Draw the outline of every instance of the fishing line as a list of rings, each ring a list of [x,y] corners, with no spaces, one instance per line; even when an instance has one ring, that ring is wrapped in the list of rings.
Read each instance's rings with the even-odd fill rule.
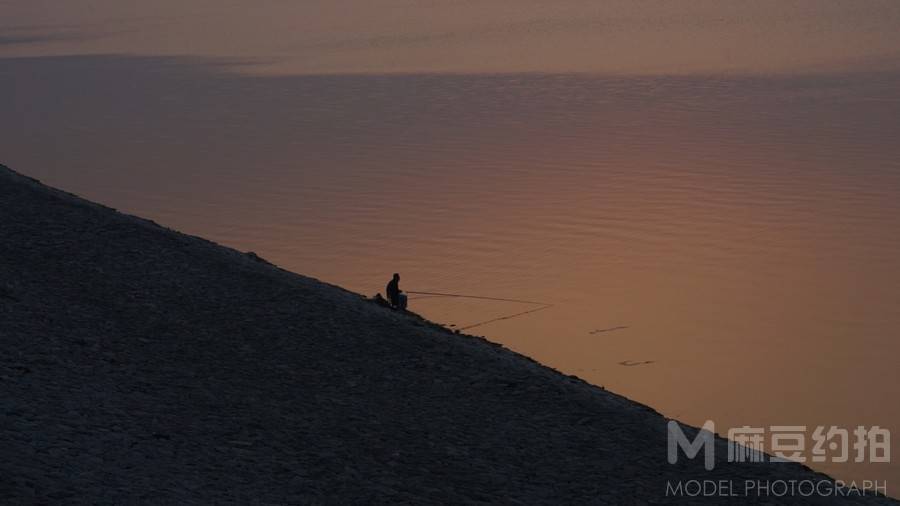
[[[416,299],[424,298],[441,297],[464,298],[482,300],[496,301],[537,305],[540,307],[508,315],[502,316],[460,327],[456,330],[465,330],[500,321],[509,319],[544,310],[554,306],[551,304],[535,301],[473,295],[449,293],[425,291],[407,291],[404,293],[419,295],[423,297],[416,297]]]
[[[449,297],[466,298],[486,300],[520,303],[539,305],[549,305],[543,302],[515,299],[510,299],[494,297],[447,293],[419,291],[405,291],[405,293],[411,294],[432,296]]]
[[[544,310],[553,306],[549,304],[541,307],[514,314],[503,316],[480,322],[462,327],[459,328],[459,330],[465,330],[503,320],[511,319],[520,316]]]

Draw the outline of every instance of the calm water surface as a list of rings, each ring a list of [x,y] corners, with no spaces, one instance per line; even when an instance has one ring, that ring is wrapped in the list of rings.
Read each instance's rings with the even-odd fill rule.
[[[561,2],[553,8],[537,3],[488,2],[481,8],[393,1],[389,10],[345,1],[371,17],[365,28],[333,6],[264,2],[254,8],[158,2],[152,13],[146,5],[99,1],[89,10],[67,6],[39,9],[41,2],[4,2],[0,41],[0,161],[55,186],[267,258],[277,264],[369,295],[381,290],[392,272],[401,271],[404,289],[540,301],[553,307],[510,319],[492,320],[538,307],[529,304],[435,297],[413,298],[412,309],[440,322],[476,333],[696,425],[712,418],[720,430],[743,425],[880,425],[900,435],[900,344],[900,57],[900,8],[893,2],[685,2]],[[900,479],[898,464],[814,464],[840,478],[893,480]]]

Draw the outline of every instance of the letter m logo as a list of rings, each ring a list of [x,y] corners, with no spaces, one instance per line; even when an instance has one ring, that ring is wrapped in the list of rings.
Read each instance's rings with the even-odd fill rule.
[[[671,420],[668,423],[668,463],[675,464],[678,460],[678,449],[680,448],[688,459],[694,459],[703,448],[705,460],[704,464],[705,470],[712,470],[715,465],[714,449],[715,443],[715,427],[713,422],[708,420],[703,424],[696,437],[693,441],[689,441],[677,421]]]

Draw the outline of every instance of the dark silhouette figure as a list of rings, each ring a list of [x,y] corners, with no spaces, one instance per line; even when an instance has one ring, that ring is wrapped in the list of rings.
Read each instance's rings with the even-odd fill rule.
[[[386,293],[388,300],[393,307],[399,309],[405,309],[406,305],[406,297],[399,288],[400,277],[398,273],[394,273],[391,281],[386,285]]]

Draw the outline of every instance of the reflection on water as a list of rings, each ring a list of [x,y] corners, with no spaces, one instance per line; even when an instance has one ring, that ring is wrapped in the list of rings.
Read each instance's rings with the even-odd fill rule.
[[[0,96],[14,98],[0,103],[0,152],[6,165],[83,196],[260,255],[284,267],[370,294],[382,289],[392,272],[401,271],[405,290],[468,294],[543,302],[553,307],[471,329],[550,365],[649,404],[696,425],[709,417],[721,427],[748,425],[880,425],[900,434],[900,370],[895,366],[900,315],[900,73],[834,73],[803,77],[611,77],[563,74],[259,76],[230,74],[209,60],[84,56],[0,60]],[[411,300],[413,310],[457,328],[536,308],[524,303],[424,296]],[[898,466],[820,466],[838,476],[882,479],[898,476]]]

